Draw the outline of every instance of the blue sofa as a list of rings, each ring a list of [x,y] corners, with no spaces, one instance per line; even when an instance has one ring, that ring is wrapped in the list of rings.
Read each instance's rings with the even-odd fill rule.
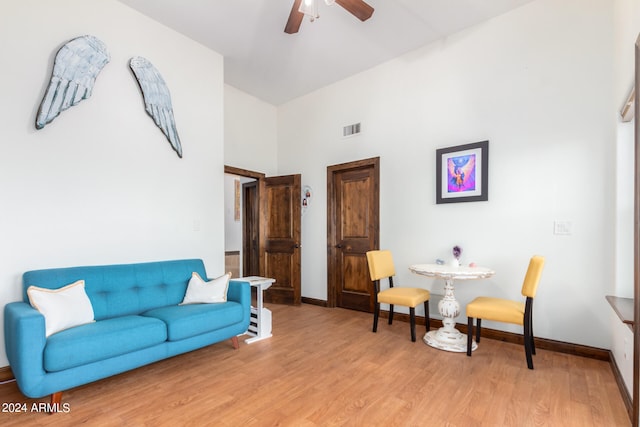
[[[237,335],[244,333],[249,327],[251,294],[249,282],[234,280],[229,281],[226,302],[213,304],[198,304],[180,305],[193,272],[207,279],[203,260],[191,259],[130,264],[61,268],[30,271],[23,274],[23,301],[6,304],[4,312],[4,327],[6,351],[11,368],[21,392],[28,397],[37,398],[51,395],[51,407],[59,406],[63,391],[151,363],[228,339],[238,348]],[[32,285],[42,288],[57,289],[78,280],[84,280],[86,292],[94,311],[95,322],[70,328],[45,337],[45,317],[30,305],[26,289]]]

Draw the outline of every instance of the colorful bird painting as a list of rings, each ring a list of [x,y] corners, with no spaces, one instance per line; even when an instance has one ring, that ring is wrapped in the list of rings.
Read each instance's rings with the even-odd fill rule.
[[[475,191],[476,183],[476,155],[474,154],[452,157],[447,160],[448,178],[448,182],[447,191],[457,193],[469,191]]]

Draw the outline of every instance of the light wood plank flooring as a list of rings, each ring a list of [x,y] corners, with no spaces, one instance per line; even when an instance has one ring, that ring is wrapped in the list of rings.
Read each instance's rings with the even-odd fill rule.
[[[48,425],[151,426],[456,426],[630,426],[629,420],[609,364],[605,362],[542,350],[534,357],[535,371],[527,370],[523,349],[518,345],[485,339],[471,358],[430,348],[421,341],[411,343],[408,323],[397,322],[390,326],[382,318],[377,334],[370,332],[372,315],[340,309],[330,309],[308,305],[297,307],[269,305],[273,313],[273,338],[247,345],[241,340],[240,350],[234,350],[228,341],[65,392],[62,401],[68,403],[70,412],[51,415],[35,413],[0,414],[0,424],[4,426]],[[0,403],[23,402],[30,408],[33,402],[47,402],[47,399],[25,399],[13,383],[0,385]]]

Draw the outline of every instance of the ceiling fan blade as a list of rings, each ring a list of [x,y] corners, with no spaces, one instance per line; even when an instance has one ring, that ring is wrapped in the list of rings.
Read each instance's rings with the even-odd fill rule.
[[[285,33],[289,34],[293,34],[298,32],[300,28],[304,15],[303,13],[299,12],[299,8],[302,0],[294,0],[294,2],[287,22],[285,28]]]
[[[375,9],[369,5],[362,0],[335,0],[335,2],[362,21],[365,21],[371,17]]]

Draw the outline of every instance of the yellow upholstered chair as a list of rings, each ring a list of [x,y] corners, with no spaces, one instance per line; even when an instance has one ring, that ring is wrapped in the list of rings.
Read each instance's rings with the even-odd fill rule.
[[[524,280],[521,293],[527,299],[523,302],[489,297],[479,297],[475,299],[466,306],[466,312],[468,319],[467,350],[467,356],[471,356],[472,348],[473,319],[476,318],[476,342],[480,341],[482,319],[515,324],[523,326],[523,332],[525,351],[528,368],[533,370],[532,354],[535,354],[535,349],[532,322],[532,306],[544,265],[544,256],[532,256]]]
[[[392,324],[394,311],[394,305],[400,305],[409,307],[410,313],[411,341],[416,342],[416,337],[415,326],[416,322],[415,315],[415,307],[420,304],[424,304],[425,314],[426,330],[430,331],[429,304],[430,294],[427,290],[419,288],[393,287],[393,277],[395,274],[395,269],[391,252],[387,250],[375,250],[366,252],[371,280],[374,282],[375,307],[374,311],[373,332],[377,332],[377,326],[381,302],[382,303],[390,304],[388,324]],[[388,278],[389,284],[389,289],[380,290],[380,280]]]

